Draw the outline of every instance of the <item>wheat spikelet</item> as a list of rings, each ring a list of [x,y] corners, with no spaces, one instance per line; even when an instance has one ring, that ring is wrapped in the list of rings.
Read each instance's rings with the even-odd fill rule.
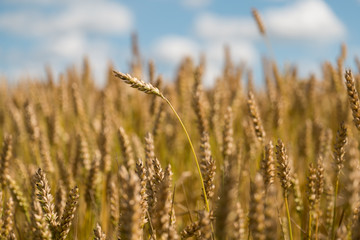
[[[141,197],[142,217],[142,225],[145,225],[147,222],[146,215],[148,208],[148,203],[147,186],[148,182],[147,173],[144,165],[142,160],[139,157],[136,163],[136,172],[140,180],[141,189],[140,191]]]
[[[92,239],[97,240],[106,240],[106,234],[103,232],[99,223],[97,223],[95,229],[93,230],[94,234],[94,238]]]
[[[249,90],[248,97],[248,105],[249,111],[254,127],[256,135],[258,139],[262,144],[266,136],[261,120],[257,106],[255,100],[253,93],[250,91]]]
[[[356,89],[354,79],[351,70],[347,70],[345,73],[345,82],[347,89],[348,98],[350,103],[350,106],[352,111],[353,119],[354,123],[358,130],[360,130],[360,104],[358,91]]]
[[[344,158],[345,150],[344,148],[347,142],[347,129],[344,123],[342,122],[339,127],[338,132],[337,130],[336,140],[334,146],[334,152],[333,154],[335,162],[336,170],[337,177],[344,166]]]
[[[6,239],[9,234],[13,231],[14,225],[14,202],[12,197],[11,196],[7,199],[2,218],[3,224],[1,227],[1,236]]]
[[[58,239],[63,240],[65,240],[70,230],[71,225],[74,218],[75,212],[77,208],[79,199],[79,190],[77,186],[74,187],[74,188],[70,190],[67,202],[59,225],[59,230],[58,228],[59,235]]]
[[[40,204],[36,198],[36,191],[34,187],[32,192],[31,217],[31,221],[33,236],[34,239],[39,239],[48,240],[52,239],[51,233],[49,229],[49,226],[42,212],[42,210]]]
[[[209,136],[207,132],[203,132],[201,137],[200,144],[200,165],[203,177],[203,179],[205,187],[205,191],[208,198],[209,199],[210,199],[214,196],[215,184],[214,185],[216,170],[216,166],[215,161],[212,157],[210,146]]]
[[[45,173],[39,168],[35,175],[34,176],[35,185],[37,189],[37,198],[39,202],[44,213],[44,216],[49,225],[49,228],[52,233],[53,236],[57,235],[56,234],[56,229],[58,225],[58,221],[57,219],[58,217],[55,211],[55,207],[53,201],[53,197],[50,191],[50,187]]]
[[[291,178],[292,180],[290,169],[290,165],[287,153],[284,145],[282,141],[279,139],[277,144],[276,147],[276,153],[278,165],[278,175],[283,189],[283,193],[286,198],[287,196],[291,186]]]
[[[222,151],[223,157],[226,161],[230,156],[232,156],[234,152],[234,143],[233,134],[234,136],[233,127],[233,113],[231,107],[228,107],[224,118],[224,122],[223,139],[223,147]]]
[[[148,94],[153,94],[163,98],[163,96],[159,89],[155,87],[151,84],[150,83],[146,83],[143,81],[135,77],[130,76],[132,75],[121,73],[122,72],[113,71],[114,75],[122,80],[133,88],[137,89]]]
[[[271,141],[266,145],[265,146],[264,157],[261,163],[262,175],[263,176],[265,189],[267,189],[270,185],[274,183],[275,179],[276,172],[276,168],[275,161],[273,155],[273,145]]]

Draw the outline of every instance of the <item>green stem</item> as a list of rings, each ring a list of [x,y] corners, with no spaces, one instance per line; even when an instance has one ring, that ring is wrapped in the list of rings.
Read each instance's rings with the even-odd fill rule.
[[[334,199],[333,216],[332,220],[331,235],[331,239],[335,239],[335,224],[336,212],[337,198],[339,186],[339,177],[337,174],[335,188]]]
[[[289,209],[288,202],[288,200],[286,196],[284,197],[286,209],[287,215],[288,224],[289,236],[290,240],[293,240],[292,232],[291,221]]]
[[[210,211],[209,205],[206,193],[203,179],[200,167],[192,142],[188,133],[185,126],[182,121],[178,114],[168,99],[162,95],[161,94],[161,98],[166,101],[166,102],[170,107],[180,123],[186,135],[192,151],[194,156],[197,167],[198,173],[200,177],[202,187],[206,209],[209,213]]]

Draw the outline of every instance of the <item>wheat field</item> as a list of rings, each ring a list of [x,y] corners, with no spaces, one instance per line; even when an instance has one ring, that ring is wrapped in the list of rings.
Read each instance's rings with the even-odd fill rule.
[[[206,68],[205,60],[197,64],[190,58],[183,58],[173,81],[164,81],[152,61],[145,68],[137,50],[128,75],[110,65],[105,86],[101,88],[95,85],[89,62],[86,58],[82,69],[70,68],[57,78],[48,68],[46,79],[24,79],[12,85],[3,80],[0,86],[0,137],[2,141],[0,161],[0,239],[189,239],[292,239],[360,239],[360,154],[359,149],[360,131],[360,105],[357,87],[360,83],[360,62],[356,59],[357,69],[345,69],[346,48],[343,44],[335,66],[329,62],[323,63],[321,77],[300,78],[296,66],[281,68],[275,61],[268,59],[263,62],[264,87],[256,88],[251,71],[231,60],[231,48],[225,48],[225,62],[222,75],[218,77],[212,87],[203,88],[203,74]],[[266,32],[255,9],[253,13],[261,33],[267,39]]]

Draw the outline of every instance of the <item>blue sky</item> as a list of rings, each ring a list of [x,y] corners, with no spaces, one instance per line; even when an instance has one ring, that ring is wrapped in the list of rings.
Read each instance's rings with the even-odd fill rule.
[[[160,73],[169,79],[174,76],[177,65],[186,54],[198,61],[200,54],[204,53],[207,61],[206,84],[210,84],[221,71],[223,64],[223,48],[225,44],[229,45],[234,63],[245,62],[247,67],[253,69],[256,81],[261,83],[261,58],[269,53],[251,15],[251,7],[257,8],[263,18],[273,50],[275,58],[280,65],[297,64],[301,75],[306,76],[311,72],[319,74],[322,61],[328,60],[334,63],[339,53],[341,43],[346,43],[348,47],[347,66],[353,66],[353,58],[360,54],[359,10],[360,0],[337,1],[311,0],[229,0],[225,1],[215,0],[130,0],[126,1],[98,0],[59,1],[49,0],[3,0],[0,4],[0,75],[6,76],[10,81],[15,81],[24,76],[44,76],[45,65],[50,65],[56,75],[74,64],[81,66],[83,56],[89,56],[96,80],[99,84],[103,83],[108,62],[112,61],[117,69],[124,72],[129,71],[130,53],[130,36],[135,30],[138,34],[140,47],[145,67],[148,60],[154,60]]]

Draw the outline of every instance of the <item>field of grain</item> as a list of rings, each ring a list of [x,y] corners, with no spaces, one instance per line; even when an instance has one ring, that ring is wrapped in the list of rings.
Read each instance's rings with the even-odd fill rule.
[[[129,74],[122,73],[110,65],[106,85],[102,88],[95,86],[89,63],[85,58],[82,69],[70,68],[60,76],[54,76],[49,68],[46,79],[23,79],[19,83],[10,85],[4,79],[0,86],[0,137],[2,141],[0,161],[0,239],[188,239],[323,239],[360,239],[360,154],[359,150],[360,130],[360,103],[357,88],[360,83],[360,62],[356,61],[358,69],[345,69],[346,47],[342,45],[336,67],[329,62],[323,63],[321,77],[299,78],[296,66],[281,69],[275,61],[263,60],[264,82],[263,87],[255,88],[251,72],[231,60],[231,48],[226,48],[223,73],[211,88],[204,88],[202,81],[206,61],[195,64],[192,59],[186,58],[180,63],[174,82],[164,81],[152,61],[145,68],[136,50]],[[255,10],[254,16],[266,41],[265,30]]]

